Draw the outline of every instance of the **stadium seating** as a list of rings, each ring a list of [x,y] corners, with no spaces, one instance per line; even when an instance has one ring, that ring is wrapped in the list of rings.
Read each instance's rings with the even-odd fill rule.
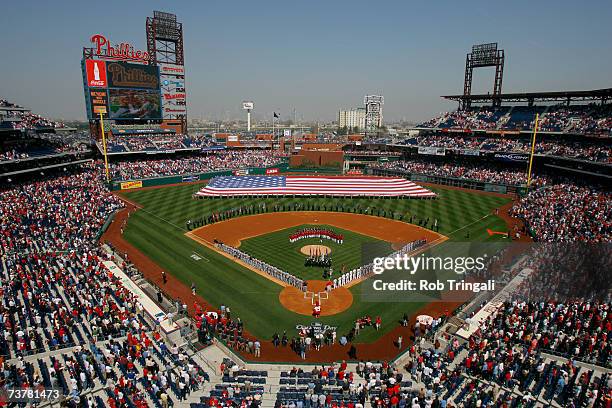
[[[251,150],[239,151],[230,150],[226,151],[217,151],[205,154],[181,158],[129,161],[111,162],[111,175],[114,180],[125,180],[185,174],[194,174],[227,169],[238,169],[252,167],[269,167],[281,162],[284,156],[270,150],[256,151]]]
[[[449,177],[510,185],[524,185],[526,182],[526,176],[524,171],[512,170],[507,169],[500,171],[481,165],[458,164],[452,163],[441,164],[423,161],[409,161],[402,160],[398,161],[380,162],[370,166],[375,169],[389,170],[433,176]],[[544,185],[547,181],[546,177],[537,176],[531,181],[536,185]]]
[[[404,144],[415,146],[436,147],[443,147],[449,149],[461,149],[480,150],[486,152],[504,152],[531,153],[531,141],[527,138],[520,139],[515,136],[498,137],[490,136],[461,136],[449,134],[439,134],[414,137],[405,140]],[[553,140],[549,137],[545,139],[540,138],[536,142],[534,153],[539,154],[579,159],[605,163],[612,163],[612,148],[608,143],[600,142],[596,143],[586,141],[580,142],[572,141]]]
[[[34,114],[25,109],[21,106],[3,99],[0,99],[0,108],[4,108],[3,111],[8,112],[8,116],[9,120],[4,121],[0,120],[0,128],[8,128],[24,130],[31,129],[65,128],[65,124],[51,120],[40,115]],[[11,108],[17,109],[12,111]]]
[[[217,374],[196,350],[177,347],[161,335],[154,322],[144,315],[131,291],[101,264],[112,257],[96,240],[107,217],[124,205],[106,189],[100,160],[33,180],[2,186],[0,209],[0,350],[1,362],[0,383],[5,387],[55,386],[71,399],[72,406],[157,407],[188,405],[194,408],[226,406],[330,407],[403,406],[441,406],[442,401],[457,406],[605,406],[612,400],[609,338],[612,333],[612,304],[584,299],[523,301],[509,298],[465,341],[445,337],[439,324],[418,331],[407,352],[395,363],[367,361],[294,368],[243,364],[225,358]],[[609,243],[612,239],[612,196],[603,188],[538,176],[534,184],[539,188],[516,202],[510,213],[525,220],[535,240],[542,242]],[[126,179],[276,164],[284,158],[269,151],[227,151],[186,158],[115,162],[112,166],[113,178]],[[525,182],[522,171],[497,170],[483,165],[438,164],[404,160],[376,163],[377,168],[519,185]],[[244,355],[255,355],[256,341],[244,336],[242,322],[226,310],[216,317],[196,308],[193,319],[201,343],[214,343],[213,336]],[[544,295],[534,290],[563,279],[546,273],[531,282],[530,294]],[[537,272],[561,257],[557,253],[554,257],[533,256],[528,266]],[[474,139],[464,138],[454,141],[474,148]],[[479,148],[491,148],[489,141],[477,139]],[[428,139],[433,147],[445,139]],[[576,265],[568,263],[564,275]],[[575,262],[585,257],[575,253]],[[445,345],[436,344],[441,337]]]
[[[587,105],[567,106],[563,105],[530,107],[524,106],[493,108],[482,107],[464,111],[446,112],[437,117],[418,125],[419,128],[488,130],[530,130],[534,128],[536,112],[540,114],[540,131],[547,132],[554,132],[592,136],[610,136],[612,129],[612,105]]]

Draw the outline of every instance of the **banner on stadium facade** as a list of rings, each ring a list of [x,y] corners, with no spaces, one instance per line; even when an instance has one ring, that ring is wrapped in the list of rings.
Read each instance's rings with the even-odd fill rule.
[[[185,175],[187,176],[182,176],[182,182],[192,182],[197,181],[199,180],[199,176],[195,175]]]
[[[469,149],[461,149],[460,151],[462,155],[471,156],[478,156],[480,155],[480,151],[479,150]]]
[[[277,168],[269,168],[265,170],[265,173],[266,175],[277,174],[279,173],[279,169]]]
[[[284,129],[283,132],[283,136],[286,137],[291,137],[291,129]]]
[[[120,184],[121,190],[125,190],[139,188],[143,187],[141,179],[136,181],[132,181],[122,182]]]
[[[525,154],[517,153],[494,153],[494,158],[502,161],[519,162],[527,162],[529,159],[529,155]]]
[[[419,146],[418,149],[418,154],[429,155],[444,156],[445,154],[445,148],[441,147],[435,147]]]
[[[239,140],[238,135],[230,135],[227,137],[227,141],[230,142],[237,142]]]
[[[234,170],[233,174],[237,176],[244,176],[249,174],[249,170],[247,169],[236,169],[238,170]]]

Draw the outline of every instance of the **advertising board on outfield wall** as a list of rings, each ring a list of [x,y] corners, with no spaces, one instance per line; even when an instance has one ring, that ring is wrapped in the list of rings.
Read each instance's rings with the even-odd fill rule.
[[[131,181],[121,182],[120,185],[121,190],[126,190],[131,189],[140,188],[144,185],[143,184],[141,180],[137,180],[135,181]]]

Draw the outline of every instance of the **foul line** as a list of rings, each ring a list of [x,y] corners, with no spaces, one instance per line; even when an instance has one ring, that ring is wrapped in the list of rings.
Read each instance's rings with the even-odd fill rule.
[[[230,254],[218,249],[218,248],[209,242],[202,238],[196,235],[193,231],[186,232],[184,235],[199,243],[230,260],[238,264],[279,285],[282,287],[292,286],[287,283],[275,278],[270,275],[239,259],[234,257]]]
[[[479,222],[492,215],[493,214],[487,214],[485,215],[479,219],[474,221],[459,228],[448,234],[449,236],[454,234],[459,231],[463,230],[463,229],[475,224]]]
[[[195,251],[193,251],[192,255],[194,254],[198,256],[207,263],[211,262],[210,261],[210,259],[202,255]],[[198,259],[197,261],[199,261]]]
[[[140,211],[144,212],[178,229],[182,231],[187,231],[187,229],[179,226],[147,210],[142,206],[120,195],[116,194],[114,195],[118,197],[118,198],[135,207]]]

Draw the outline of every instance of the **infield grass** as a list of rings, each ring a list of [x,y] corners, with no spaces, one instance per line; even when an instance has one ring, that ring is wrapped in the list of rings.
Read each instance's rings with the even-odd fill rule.
[[[301,253],[300,249],[307,245],[321,245],[329,247],[331,251],[332,265],[334,271],[333,278],[338,277],[343,269],[347,271],[367,263],[362,260],[362,245],[376,243],[384,244],[380,240],[336,227],[321,225],[302,225],[262,235],[245,240],[241,242],[240,249],[252,256],[266,262],[303,279],[312,280],[322,280],[323,267],[304,267],[304,261],[307,256]],[[344,235],[343,243],[339,244],[327,239],[308,238],[299,240],[293,243],[289,242],[289,235],[296,231],[308,227],[313,227],[330,230]],[[387,251],[379,255],[384,256],[392,252],[390,243]]]

